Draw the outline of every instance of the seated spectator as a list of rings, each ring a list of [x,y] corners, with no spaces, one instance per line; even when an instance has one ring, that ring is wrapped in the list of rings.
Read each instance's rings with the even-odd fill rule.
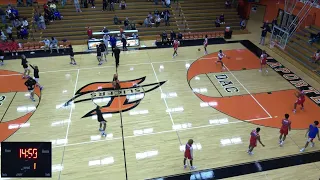
[[[101,32],[105,33],[105,34],[109,32],[109,31],[105,26]]]
[[[118,25],[120,23],[118,17],[115,15],[113,19],[115,25]]]
[[[226,0],[225,3],[225,8],[231,8],[231,4],[230,0]]]
[[[124,26],[127,31],[129,29],[128,25],[129,27],[129,21],[127,17],[124,21]]]
[[[240,29],[242,30],[246,29],[246,23],[245,19],[242,19],[240,23]]]
[[[57,10],[55,9],[57,8],[55,3],[50,3],[52,4],[49,4],[50,9],[53,11]]]
[[[171,29],[170,36],[170,41],[173,42],[176,38],[176,33],[172,30]]]
[[[20,33],[21,39],[28,39],[28,31],[26,27],[22,26],[20,30]]]
[[[316,51],[312,57],[312,62],[315,63],[319,62],[320,60],[320,49]]]
[[[4,10],[0,7],[0,12],[1,20],[2,24],[6,24],[6,14]]]
[[[132,37],[133,39],[137,39],[138,38],[138,34],[132,33]]]
[[[135,22],[131,22],[133,23],[130,23],[130,30],[136,30],[136,26]]]
[[[0,37],[2,41],[6,41],[7,39],[7,38],[1,28],[0,33]]]
[[[17,0],[17,6],[19,7],[20,6],[24,6],[23,0]]]
[[[167,43],[168,39],[168,37],[166,31],[162,31],[164,32],[161,34],[162,43]]]
[[[159,27],[161,22],[160,16],[157,16],[155,20],[155,23],[156,27]]]
[[[54,14],[54,19],[57,20],[57,19],[61,20],[62,18],[62,17],[59,11],[57,10],[55,10],[53,14]]]
[[[33,5],[33,1],[32,3],[33,0],[26,0],[26,6],[32,6]]]
[[[43,41],[44,45],[44,51],[51,49],[50,48],[50,43],[51,43],[49,39],[45,38]]]
[[[20,21],[17,19],[16,19],[12,21],[12,26],[16,28],[21,26],[22,25]]]
[[[146,20],[145,18],[143,25],[144,23],[145,27],[152,27],[152,23],[150,21],[148,17],[146,17]]]
[[[29,25],[27,19],[25,17],[22,22],[22,26],[27,27],[25,28],[29,29]]]
[[[50,50],[51,52],[49,53],[52,53],[52,51],[54,48],[58,50],[57,51],[59,54],[58,40],[54,37],[51,38],[50,46]]]
[[[310,36],[311,40],[310,38],[309,42],[311,45],[315,42],[318,42],[320,39],[320,32],[316,33],[318,34],[311,34],[311,38]]]
[[[157,9],[154,11],[154,15],[160,15],[160,13]]]
[[[153,18],[153,16],[151,12],[149,12],[148,17],[150,22],[154,23],[155,22]]]
[[[123,0],[119,3],[119,7],[123,10],[126,9],[126,2]]]
[[[170,0],[165,0],[165,4],[167,8],[170,8],[171,3]]]
[[[225,24],[225,19],[224,14],[221,14],[219,18],[220,22],[220,24]]]
[[[215,25],[216,27],[220,27],[221,25],[221,23],[219,17],[217,17],[215,21]]]
[[[7,36],[8,34],[8,38],[11,40],[13,40],[12,31],[13,28],[7,24],[5,25]]]

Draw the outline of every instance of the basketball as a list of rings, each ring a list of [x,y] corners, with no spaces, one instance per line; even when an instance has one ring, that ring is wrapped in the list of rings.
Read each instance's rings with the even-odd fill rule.
[[[199,47],[198,51],[202,50],[200,49]]]

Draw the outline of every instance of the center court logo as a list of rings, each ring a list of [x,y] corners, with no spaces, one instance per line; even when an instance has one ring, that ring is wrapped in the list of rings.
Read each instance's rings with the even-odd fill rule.
[[[88,84],[79,89],[75,94],[73,98],[66,102],[64,106],[70,106],[73,102],[74,104],[82,102],[91,101],[96,105],[100,105],[102,114],[106,114],[124,112],[128,111],[138,106],[144,97],[146,93],[154,90],[164,84],[167,81],[161,81],[163,82],[141,85],[145,81],[146,77],[141,78],[132,80],[124,81],[120,81],[120,85],[121,89],[117,90],[113,88],[112,82],[96,82]],[[84,115],[82,118],[93,116],[96,115],[95,108]]]

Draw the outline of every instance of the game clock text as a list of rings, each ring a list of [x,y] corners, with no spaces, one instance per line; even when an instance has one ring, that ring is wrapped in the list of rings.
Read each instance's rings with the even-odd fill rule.
[[[45,177],[49,178],[52,177],[52,149],[51,142],[1,142],[1,177],[5,178],[20,177]]]

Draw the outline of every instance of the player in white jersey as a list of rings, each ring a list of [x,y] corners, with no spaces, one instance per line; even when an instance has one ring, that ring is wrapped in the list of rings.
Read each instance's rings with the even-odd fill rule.
[[[222,60],[225,56],[226,58],[226,55],[221,51],[223,50],[219,50],[218,57],[218,61],[215,62],[217,63],[221,63],[222,69],[223,71],[225,69],[224,64]]]
[[[208,37],[209,36],[205,35],[205,39],[203,44],[204,46],[204,54],[207,55],[208,54],[207,49],[208,41]]]

